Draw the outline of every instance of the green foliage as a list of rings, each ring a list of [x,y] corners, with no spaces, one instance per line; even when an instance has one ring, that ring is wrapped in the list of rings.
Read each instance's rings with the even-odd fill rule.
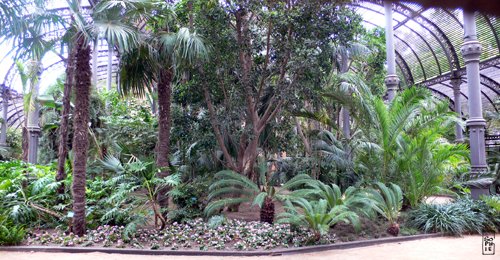
[[[56,191],[61,183],[55,181],[55,171],[49,166],[32,165],[19,161],[11,161],[9,162],[0,163],[0,215],[8,216],[8,220],[17,225],[23,224],[32,226],[39,225],[57,225],[62,218],[62,213],[68,204],[68,197],[64,195],[57,195]]]
[[[313,231],[314,235],[313,239],[317,241],[323,236],[327,234],[330,229],[330,227],[341,221],[343,222],[352,224],[355,228],[359,229],[360,225],[359,218],[357,214],[349,210],[349,208],[343,205],[336,205],[330,209],[327,201],[323,199],[316,201],[310,201],[303,198],[294,198],[290,201],[285,201],[285,206],[286,212],[280,214],[279,216],[278,223],[287,223],[293,225],[306,227]]]
[[[498,214],[500,214],[500,195],[495,195],[497,196],[484,196],[480,199],[483,201],[489,206]]]
[[[208,190],[209,184],[206,179],[198,178],[187,183],[183,183],[173,188],[169,193],[173,200],[176,206],[176,208],[168,212],[168,217],[170,221],[175,222],[181,223],[203,216],[203,210],[205,207],[208,194]]]
[[[1,215],[0,216],[0,246],[5,246],[16,245],[20,244],[23,240],[26,234],[26,232],[24,228],[20,225],[16,225],[14,224],[6,218]]]
[[[459,236],[467,232],[481,233],[489,221],[484,213],[478,210],[478,205],[470,199],[463,199],[449,204],[436,205],[422,204],[416,209],[410,212],[409,217],[409,224],[426,232],[441,232],[446,234],[457,235]]]
[[[267,163],[261,163],[259,166],[259,185],[242,175],[229,170],[220,171],[215,176],[216,180],[209,188],[210,193],[207,199],[211,201],[204,210],[205,214],[209,216],[213,214],[218,210],[226,206],[238,204],[254,200],[253,201],[253,205],[262,206],[266,197],[275,200],[283,201],[291,197],[286,192],[287,190],[292,189],[309,182],[313,181],[307,174],[298,174],[280,187],[280,189],[276,189],[277,179],[267,175]],[[219,197],[227,197],[222,199],[214,200]]]
[[[403,204],[403,193],[398,185],[391,183],[388,188],[385,184],[379,182],[375,182],[375,188],[369,190],[371,197],[375,202],[373,209],[386,219],[392,224],[396,223]]]
[[[21,145],[22,141],[21,131],[20,130],[16,130],[12,128],[8,128],[7,135],[7,148],[4,148],[0,150],[0,161],[3,161],[16,160],[20,159],[22,153],[22,149]]]
[[[217,228],[222,225],[226,223],[227,221],[226,217],[222,215],[214,215],[208,219],[207,224],[210,228],[214,229]]]
[[[99,223],[119,225],[127,225],[127,230],[134,230],[137,225],[145,224],[148,215],[153,215],[163,220],[163,214],[158,207],[157,202],[157,198],[160,191],[166,187],[173,187],[180,184],[180,176],[177,174],[173,174],[165,178],[160,178],[156,175],[160,171],[153,162],[144,162],[132,156],[128,162],[123,164],[115,157],[108,155],[102,163],[108,169],[113,171],[117,174],[106,181],[94,183],[97,187],[95,191],[97,196],[93,198],[91,205],[95,207],[94,209],[89,209],[90,214],[94,214]],[[104,189],[112,190],[107,194],[99,191]]]
[[[482,202],[477,202],[478,207],[478,211],[483,212],[486,216],[489,221],[488,224],[490,225],[486,226],[486,229],[491,231],[496,232],[500,229],[500,197],[499,195],[496,195],[492,196],[482,196],[481,199]]]
[[[317,200],[322,199],[326,201],[329,210],[337,206],[345,206],[351,211],[362,214],[368,217],[374,217],[373,210],[375,202],[371,197],[369,193],[363,189],[354,187],[352,186],[347,188],[342,195],[341,189],[337,185],[333,184],[328,185],[318,180],[316,181],[306,183],[306,188],[300,189],[292,193],[294,197],[304,197]]]
[[[120,152],[123,154],[132,154],[140,156],[140,158],[152,158],[154,155],[154,151],[157,140],[157,134],[156,130],[157,120],[153,115],[150,108],[150,104],[142,100],[133,97],[129,97],[125,99],[121,99],[117,92],[108,92],[103,94],[105,103],[109,103],[109,115],[100,116],[103,122],[103,128],[96,130],[107,138],[105,144],[111,152]]]

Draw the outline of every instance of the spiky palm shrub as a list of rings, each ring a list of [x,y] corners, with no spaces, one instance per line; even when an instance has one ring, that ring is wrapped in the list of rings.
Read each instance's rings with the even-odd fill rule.
[[[424,198],[437,194],[446,194],[455,195],[452,191],[444,188],[446,181],[450,178],[449,173],[456,171],[456,162],[463,163],[468,161],[469,152],[465,144],[451,144],[438,133],[442,132],[441,127],[433,127],[426,131],[421,131],[415,138],[404,137],[400,142],[400,154],[396,161],[397,167],[401,173],[398,183],[405,192],[404,196],[412,208],[416,207],[421,203]]]
[[[323,199],[310,201],[303,198],[295,198],[285,202],[285,206],[286,212],[280,214],[279,216],[278,223],[285,223],[297,226],[301,226],[309,228],[313,233],[313,241],[315,242],[321,239],[321,237],[328,233],[330,229],[330,227],[340,222],[350,223],[357,229],[360,227],[359,218],[357,214],[350,210],[347,206],[341,205],[337,205],[329,209],[327,200]]]
[[[347,188],[343,194],[342,193],[340,187],[335,184],[328,185],[318,180],[319,181],[309,182],[306,184],[306,188],[298,190],[292,194],[296,197],[305,197],[313,199],[325,199],[329,210],[337,206],[345,206],[354,212],[358,212],[368,217],[373,217],[375,201],[371,199],[371,197],[367,191],[352,186]]]
[[[370,189],[368,190],[371,195],[371,197],[375,202],[373,209],[389,221],[390,224],[387,230],[388,233],[396,237],[399,233],[399,225],[397,222],[398,217],[402,207],[403,201],[403,194],[400,187],[392,183],[388,187],[384,184],[380,182],[375,182],[375,189]]]
[[[225,170],[217,173],[214,178],[218,179],[209,187],[210,194],[207,198],[211,201],[204,210],[205,214],[209,216],[224,207],[254,200],[252,205],[257,205],[261,208],[260,213],[261,222],[266,222],[271,224],[274,222],[275,208],[274,201],[283,201],[291,197],[285,193],[286,191],[304,184],[310,182],[314,181],[311,177],[305,174],[299,174],[281,186],[279,190],[274,187],[274,183],[266,178],[266,172],[260,171],[260,186],[255,183],[246,177],[230,170]],[[216,198],[223,197],[219,199]]]

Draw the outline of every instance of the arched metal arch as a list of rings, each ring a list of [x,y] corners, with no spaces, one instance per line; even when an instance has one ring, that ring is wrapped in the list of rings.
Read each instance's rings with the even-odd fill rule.
[[[439,60],[435,52],[431,46],[425,38],[419,33],[407,25],[398,23],[394,28],[403,26],[407,29],[416,34],[425,44],[428,48],[430,52],[431,52],[438,67],[438,71],[440,75],[442,72],[441,65]],[[448,61],[449,67],[453,69],[453,67],[450,56],[449,56],[447,51],[445,47],[437,35],[432,31],[427,28],[426,28],[419,24],[422,27],[430,33],[440,45]],[[376,10],[374,10],[368,7],[356,4],[352,4],[353,6],[367,10],[381,15],[385,15],[385,14]],[[365,22],[373,25],[378,27],[378,25],[366,20],[364,20]],[[394,36],[398,38],[398,39],[402,39],[395,34]],[[423,75],[426,75],[425,71],[423,71]],[[424,76],[424,81],[428,79]],[[414,53],[415,53],[411,47],[410,47]],[[367,2],[371,2],[369,1],[364,1]]]
[[[443,47],[443,49],[447,55],[450,60],[450,70],[452,71],[460,69],[460,65],[457,53],[453,45],[449,39],[439,26],[438,26],[433,22],[419,13],[411,9],[400,3],[393,3],[394,11],[406,16],[405,12],[411,13],[416,21],[421,27],[427,29],[430,33],[434,34],[434,32],[428,27],[432,27],[438,34],[437,40],[440,44],[443,43],[446,45],[446,48]],[[384,5],[382,0],[368,0],[371,2],[375,2],[380,5]]]
[[[402,57],[398,51],[395,51],[396,57],[396,61],[397,63],[401,63],[400,69],[402,72],[406,80],[406,82],[412,85],[414,84],[414,81],[413,76],[409,67],[407,63]]]

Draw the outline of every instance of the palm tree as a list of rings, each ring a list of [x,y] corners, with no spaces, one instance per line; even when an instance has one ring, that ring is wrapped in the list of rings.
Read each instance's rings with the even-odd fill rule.
[[[55,43],[58,39],[53,37],[51,38],[46,35],[48,31],[54,30],[64,25],[64,20],[57,14],[48,10],[44,1],[33,1],[34,6],[38,11],[29,16],[25,16],[24,9],[15,4],[0,4],[0,12],[7,16],[0,19],[0,23],[7,25],[8,30],[0,30],[0,35],[6,39],[11,39],[14,44],[12,51],[14,59],[18,61],[18,67],[23,83],[23,88],[25,96],[25,114],[27,114],[27,126],[31,132],[29,141],[26,127],[23,128],[23,158],[25,154],[28,162],[37,163],[37,157],[39,126],[39,105],[37,101],[42,70],[42,59],[48,52],[52,51]],[[20,61],[28,62],[28,66],[19,66]],[[26,83],[29,83],[29,88],[25,88]],[[13,10],[7,10],[9,5]]]
[[[373,217],[373,209],[375,202],[370,198],[368,193],[363,189],[352,186],[348,187],[342,194],[340,187],[335,184],[328,185],[318,180],[311,182],[305,184],[306,188],[298,190],[295,194],[296,197],[301,197],[313,199],[324,199],[327,203],[328,210],[340,205],[346,206],[348,209],[357,214],[358,212],[368,217]]]
[[[65,167],[66,159],[68,155],[68,133],[69,117],[71,106],[70,102],[71,100],[71,94],[74,82],[75,67],[77,50],[81,47],[77,45],[82,42],[71,40],[72,44],[68,46],[69,53],[67,58],[65,74],[66,75],[65,80],[63,94],[63,106],[60,125],[59,133],[58,156],[57,170],[56,177],[56,181],[61,181],[66,179],[66,174]],[[64,193],[65,188],[62,182],[58,190],[58,194]]]
[[[116,41],[125,50],[135,44],[135,31],[129,25],[123,24],[117,22],[112,24],[87,23],[82,14],[80,4],[74,0],[67,0],[72,11],[75,24],[77,28],[76,38],[77,46],[75,58],[75,90],[74,127],[73,149],[74,153],[72,193],[73,193],[73,209],[74,213],[73,222],[73,229],[75,234],[80,236],[85,233],[85,210],[86,200],[85,196],[86,184],[86,167],[88,144],[89,99],[90,95],[92,76],[92,71],[90,66],[91,50],[89,43],[94,40],[96,36],[96,32],[105,31],[110,39],[116,39]],[[95,16],[98,17],[109,9],[103,8],[95,7]]]
[[[381,176],[379,176],[379,180],[384,181],[392,181],[398,178],[399,172],[394,163],[401,154],[402,143],[405,135],[414,137],[434,124],[444,124],[458,121],[454,115],[448,111],[447,106],[439,105],[435,106],[436,101],[428,90],[423,88],[412,87],[405,90],[398,94],[391,104],[386,105],[381,98],[376,98],[371,105],[375,115],[374,124],[366,128],[366,137],[372,144],[366,152],[370,152],[382,159],[377,164],[372,161],[365,161],[363,163],[367,169],[376,169],[380,167]]]
[[[469,157],[469,152],[465,144],[454,144],[450,143],[440,135],[444,130],[452,124],[444,124],[431,127],[427,130],[419,132],[417,136],[411,138],[407,136],[403,137],[404,141],[400,142],[400,147],[399,156],[396,162],[398,171],[400,174],[399,182],[405,191],[405,197],[410,207],[414,208],[420,204],[424,198],[437,194],[449,194],[454,195],[453,192],[443,187],[447,179],[446,176],[456,171],[456,167],[461,167],[456,163],[463,163],[468,161]],[[441,103],[447,108],[447,103]]]
[[[158,140],[156,154],[156,165],[163,170],[158,173],[161,178],[169,175],[168,168],[169,164],[168,159],[170,148],[170,114],[172,85],[174,78],[183,67],[197,65],[198,62],[206,60],[208,51],[199,35],[184,27],[177,29],[174,23],[174,15],[169,6],[160,5],[161,9],[155,11],[159,15],[149,21],[152,31],[143,34],[141,43],[138,47],[122,54],[120,74],[124,94],[132,93],[141,96],[152,92],[152,87],[155,83],[158,96]],[[158,194],[160,206],[163,210],[169,205],[166,194],[169,190],[165,189]]]
[[[356,59],[361,59],[370,53],[370,50],[365,46],[361,44],[357,43],[351,43],[351,44],[335,46],[333,53],[333,59],[334,69],[338,75],[344,74],[348,72],[351,68],[352,62]],[[351,135],[350,130],[350,113],[349,108],[344,106],[342,109],[342,117],[343,123],[342,127],[344,136],[346,139],[350,139]],[[348,85],[349,81],[341,80],[341,87],[347,83]],[[347,94],[350,94],[352,91],[348,90]]]
[[[25,9],[26,1],[24,0],[20,0],[18,1],[2,1],[0,4],[0,35],[6,35],[4,34],[9,33],[17,34],[19,29],[19,22]]]

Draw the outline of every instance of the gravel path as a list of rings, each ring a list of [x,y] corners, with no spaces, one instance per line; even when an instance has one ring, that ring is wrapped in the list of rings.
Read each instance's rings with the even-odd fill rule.
[[[335,250],[307,254],[283,256],[265,257],[244,257],[249,260],[258,259],[286,260],[335,259],[381,259],[385,260],[392,259],[423,259],[427,260],[436,259],[442,260],[449,259],[499,259],[500,252],[496,252],[496,256],[483,256],[481,249],[482,236],[466,236],[460,238],[444,237],[425,239],[398,243],[394,243],[364,247],[355,249]],[[171,260],[175,259],[180,260],[213,260],[217,259],[230,260],[242,259],[239,257],[216,257],[168,256],[152,256],[130,255],[95,253],[70,254],[66,253],[30,253],[4,252],[0,251],[0,260],[56,260],[60,259],[79,260],[152,260],[167,259]],[[497,234],[496,244],[500,244],[500,234]]]

